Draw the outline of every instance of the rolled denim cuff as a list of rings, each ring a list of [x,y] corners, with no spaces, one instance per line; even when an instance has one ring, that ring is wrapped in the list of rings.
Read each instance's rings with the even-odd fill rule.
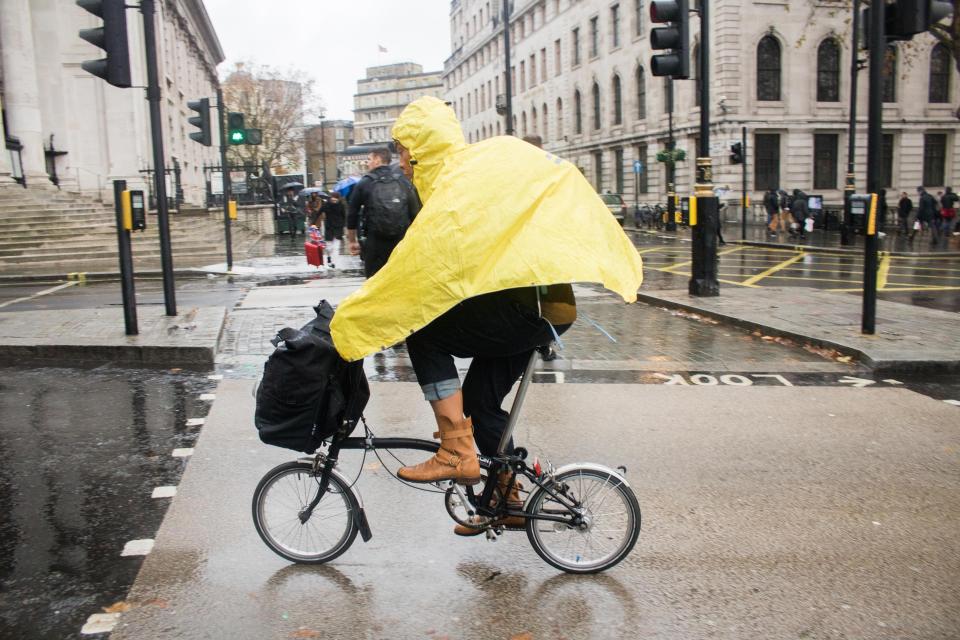
[[[448,397],[460,390],[461,387],[459,378],[453,378],[451,379],[441,380],[437,382],[421,385],[424,396],[427,401],[437,401]]]

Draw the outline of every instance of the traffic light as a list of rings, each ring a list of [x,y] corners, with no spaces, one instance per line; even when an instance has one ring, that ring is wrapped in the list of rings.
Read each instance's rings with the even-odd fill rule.
[[[188,123],[198,128],[198,131],[189,133],[190,138],[206,146],[211,146],[212,142],[210,112],[210,106],[208,98],[203,98],[199,100],[188,102],[187,105],[190,110],[195,111],[198,115],[188,118]]]
[[[247,133],[244,127],[244,114],[237,112],[228,112],[227,117],[228,143],[234,145],[241,145],[247,143]]]
[[[258,128],[245,129],[246,137],[246,144],[251,145],[258,145],[262,144],[262,130]]]
[[[911,40],[913,36],[929,30],[932,25],[952,14],[953,10],[952,3],[947,0],[896,0],[891,3],[886,3],[884,11],[884,31],[886,41]],[[862,13],[862,17],[864,48],[869,48],[870,8],[865,8]]]
[[[650,18],[653,23],[667,23],[666,27],[653,28],[650,33],[651,49],[669,49],[668,53],[654,55],[651,59],[651,70],[654,76],[668,76],[674,79],[688,79],[690,63],[689,32],[689,11],[688,0],[652,0],[650,4]]]
[[[86,71],[105,80],[111,85],[122,88],[130,88],[131,82],[126,22],[126,11],[125,0],[76,0],[76,4],[85,10],[101,18],[103,22],[103,27],[79,30],[79,35],[82,39],[104,50],[107,56],[103,59],[82,61],[81,67]]]
[[[743,162],[743,157],[742,142],[737,142],[730,145],[730,160],[732,164],[739,164]]]

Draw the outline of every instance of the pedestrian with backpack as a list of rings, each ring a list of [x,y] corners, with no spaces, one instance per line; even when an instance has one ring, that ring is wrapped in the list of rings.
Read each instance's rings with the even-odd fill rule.
[[[381,269],[417,214],[418,202],[412,185],[400,170],[390,165],[392,154],[386,147],[373,149],[368,156],[369,171],[355,186],[348,201],[347,236],[351,254],[356,256],[361,252],[358,237],[358,227],[362,228],[364,237],[363,254],[365,277],[370,278]]]

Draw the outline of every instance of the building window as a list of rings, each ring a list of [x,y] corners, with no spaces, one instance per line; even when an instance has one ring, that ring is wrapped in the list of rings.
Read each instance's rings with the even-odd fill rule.
[[[593,107],[593,129],[598,131],[601,127],[601,106],[600,91],[598,83],[594,82],[592,89]]]
[[[896,102],[897,53],[897,48],[893,45],[887,45],[882,72],[883,80],[883,103],[892,103]]]
[[[576,134],[582,134],[582,114],[581,95],[578,89],[574,94],[574,130]]]
[[[615,175],[616,193],[620,194],[624,194],[624,153],[622,148],[615,148]]]
[[[557,125],[556,132],[558,140],[562,140],[564,136],[563,108],[562,99],[558,98],[556,104],[556,113]]]
[[[780,134],[754,134],[754,161],[755,179],[754,189],[759,190],[777,189],[780,187],[779,180],[780,158]]]
[[[612,48],[615,49],[620,46],[620,9],[619,4],[615,4],[610,8],[611,18],[611,24]]]
[[[537,82],[536,55],[532,54],[529,58],[530,79],[530,83],[529,85],[531,88],[535,86]]]
[[[883,134],[882,139],[880,173],[880,179],[881,187],[886,188],[892,187],[893,181],[893,166],[894,138],[893,134]]]
[[[621,83],[619,75],[614,75],[612,83],[614,124],[618,125],[622,124],[622,100]]]
[[[598,193],[602,192],[603,184],[603,162],[602,151],[597,151],[593,152],[595,187]]]
[[[560,39],[556,39],[554,44],[555,54],[555,76],[560,76],[562,71],[561,59],[562,53],[561,47],[562,47]]]
[[[836,40],[832,38],[828,38],[819,45],[817,53],[817,102],[838,102],[840,98],[839,94],[840,68],[840,48]]]
[[[772,36],[767,35],[761,39],[757,48],[757,100],[762,101],[781,101],[781,48],[779,42]]]
[[[634,0],[635,16],[634,22],[635,24],[635,35],[639,36],[643,35],[643,0]]]
[[[935,187],[944,185],[945,181],[946,139],[946,134],[938,133],[929,133],[924,135],[923,166],[923,186]]]
[[[540,54],[540,61],[541,81],[546,83],[547,79],[547,55],[546,48],[542,48]]]
[[[521,115],[521,135],[525,137],[528,133],[527,126],[527,116],[524,110]]]
[[[648,145],[643,143],[638,146],[637,153],[637,157],[641,164],[642,170],[639,175],[639,192],[644,194],[649,192],[648,167]]]
[[[538,124],[538,115],[536,107],[532,107],[531,114],[531,135],[538,135],[539,131]]]
[[[594,17],[590,19],[590,57],[593,58],[599,56],[599,26],[598,17]]]
[[[572,66],[575,67],[581,63],[581,51],[579,33],[579,28],[572,29]]]
[[[543,143],[546,143],[548,138],[549,126],[548,109],[546,103],[544,103],[541,110],[542,116],[542,120],[543,126],[541,136]]]
[[[645,77],[644,69],[638,65],[636,72],[637,94],[637,115],[638,119],[642,120],[646,118],[646,100]]]
[[[951,61],[949,51],[943,43],[937,43],[931,51],[929,76],[929,103],[949,103]]]
[[[814,134],[814,168],[813,185],[814,189],[837,189],[838,134]]]

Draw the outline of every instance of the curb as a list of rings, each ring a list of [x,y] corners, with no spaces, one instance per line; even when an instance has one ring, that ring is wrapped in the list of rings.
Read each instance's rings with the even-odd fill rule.
[[[56,282],[77,280],[82,281],[95,281],[118,280],[120,276],[120,271],[114,272],[77,272],[46,274],[0,275],[0,284],[11,284],[37,282]],[[196,268],[176,269],[172,273],[177,277],[191,277],[195,278],[206,277],[208,271]],[[162,270],[134,271],[134,277],[162,278],[163,274]],[[223,276],[232,274],[219,274]]]
[[[715,311],[701,308],[693,305],[638,292],[637,300],[648,304],[670,309],[682,310],[746,329],[762,331],[766,335],[787,338],[803,342],[817,347],[833,349],[842,354],[855,358],[862,364],[868,367],[877,375],[900,373],[949,374],[960,373],[960,361],[898,360],[886,360],[876,361],[858,348],[825,339],[773,327]]]
[[[205,371],[213,370],[215,363],[216,349],[211,347],[191,346],[142,346],[134,347],[123,345],[33,345],[29,346],[13,345],[0,345],[0,363],[8,365],[29,362],[63,366],[68,361],[71,367],[79,363],[99,363],[108,362],[123,366],[167,367],[172,366],[194,370]]]

